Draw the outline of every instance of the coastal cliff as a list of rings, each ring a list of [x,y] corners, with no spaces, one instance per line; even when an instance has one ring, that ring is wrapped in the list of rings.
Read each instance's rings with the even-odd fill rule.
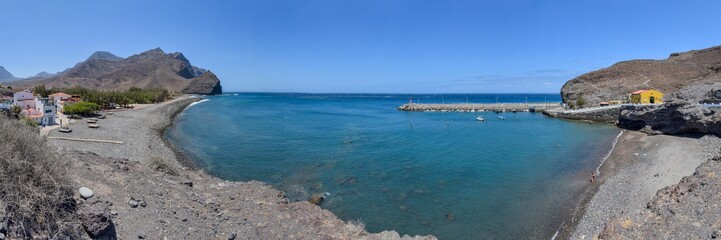
[[[125,58],[119,57],[108,52],[100,51],[94,53],[84,61],[66,70],[51,76],[43,77],[34,77],[6,83],[19,88],[28,88],[42,84],[48,87],[66,88],[79,86],[87,88],[103,90],[126,90],[133,87],[142,88],[153,88],[160,87],[172,92],[209,95],[222,93],[220,81],[216,75],[204,69],[193,66],[187,58],[180,52],[166,53],[160,48],[156,48]]]
[[[721,46],[679,53],[672,53],[667,60],[633,60],[620,62],[606,68],[587,73],[572,79],[565,83],[560,91],[563,102],[568,103],[576,101],[581,94],[589,105],[598,105],[601,101],[618,100],[625,99],[629,93],[642,89],[657,89],[668,94],[679,92],[688,87],[717,82],[721,79]]]

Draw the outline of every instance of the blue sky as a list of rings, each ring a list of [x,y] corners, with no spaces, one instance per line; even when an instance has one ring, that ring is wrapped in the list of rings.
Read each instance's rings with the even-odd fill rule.
[[[96,50],[105,50],[124,57],[157,47],[169,52],[182,51],[194,65],[212,70],[220,77],[226,91],[434,93],[541,92],[556,93],[565,81],[583,73],[608,66],[619,61],[633,59],[664,59],[669,53],[721,45],[719,1],[620,1],[602,0],[566,1],[409,1],[398,0],[360,1],[325,0],[321,1],[72,1],[0,1],[0,64],[17,76],[25,77],[41,71],[57,72],[84,60]]]

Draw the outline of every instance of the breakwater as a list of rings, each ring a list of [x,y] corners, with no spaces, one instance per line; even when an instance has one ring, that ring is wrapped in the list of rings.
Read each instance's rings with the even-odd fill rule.
[[[427,104],[409,103],[401,105],[397,109],[401,111],[410,111],[433,112],[475,112],[494,111],[499,112],[528,111],[533,112],[558,107],[560,103],[551,102],[546,103],[504,103],[486,104],[470,103],[438,104]]]

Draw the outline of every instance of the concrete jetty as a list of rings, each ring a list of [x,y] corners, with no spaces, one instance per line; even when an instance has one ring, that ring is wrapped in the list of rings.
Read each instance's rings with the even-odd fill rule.
[[[560,103],[554,102],[550,102],[546,103],[505,103],[485,104],[465,103],[443,104],[425,104],[409,103],[401,105],[397,109],[401,111],[412,111],[435,112],[474,112],[493,111],[497,112],[528,111],[533,112],[558,107]]]

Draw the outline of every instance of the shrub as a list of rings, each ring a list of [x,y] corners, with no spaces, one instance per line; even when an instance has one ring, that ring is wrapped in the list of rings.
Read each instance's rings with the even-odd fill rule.
[[[38,126],[38,123],[35,121],[29,118],[26,117],[22,119],[19,121],[26,125],[34,128]]]
[[[153,170],[165,173],[169,175],[177,176],[179,174],[177,170],[172,164],[168,163],[165,159],[157,157],[152,157],[150,160],[150,166]]]
[[[51,238],[73,238],[78,236],[79,228],[75,216],[75,206],[71,182],[67,172],[69,164],[67,160],[46,144],[46,140],[30,128],[17,121],[0,116],[0,132],[2,136],[0,140],[0,170],[0,198],[5,205],[8,222],[8,230],[7,234],[10,239]]]
[[[579,95],[577,99],[576,100],[576,106],[579,108],[581,108],[585,106],[586,105],[586,101],[584,97],[582,96],[584,95]]]

